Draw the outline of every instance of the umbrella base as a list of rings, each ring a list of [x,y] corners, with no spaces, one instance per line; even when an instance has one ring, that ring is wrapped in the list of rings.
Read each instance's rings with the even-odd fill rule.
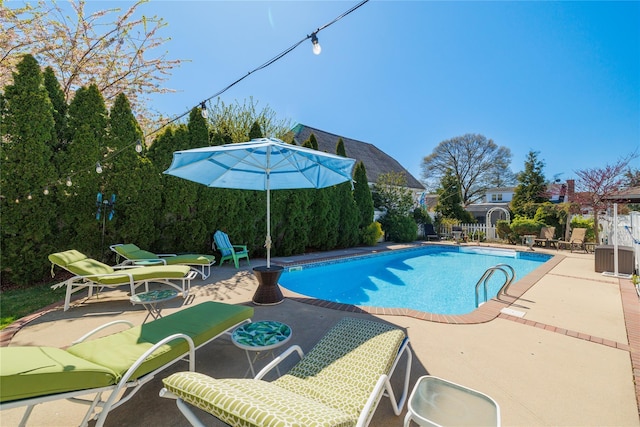
[[[254,273],[258,280],[259,284],[257,289],[252,299],[253,303],[259,305],[273,305],[281,303],[284,299],[283,295],[278,285],[278,280],[283,271],[283,267],[279,266],[272,266],[268,268],[264,266],[253,268]]]

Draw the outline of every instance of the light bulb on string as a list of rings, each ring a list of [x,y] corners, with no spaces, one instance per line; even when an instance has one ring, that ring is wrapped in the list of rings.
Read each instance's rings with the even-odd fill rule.
[[[321,53],[322,49],[319,43],[316,33],[313,33],[311,36],[312,45],[313,45],[312,49],[314,54],[317,55],[318,55]]]
[[[32,195],[30,192],[27,197],[27,200],[32,200]]]
[[[73,184],[71,179],[70,176],[69,176],[66,181],[66,186],[71,187],[72,185]]]
[[[100,163],[101,162],[97,162],[96,165],[96,169],[95,167],[96,173],[101,174],[103,171],[102,167]]]
[[[208,117],[208,113],[205,100],[201,104],[201,114],[203,118],[207,119]]]
[[[143,149],[142,144],[140,140],[139,139],[136,143],[135,149],[137,153],[141,153]]]
[[[45,195],[49,195],[49,190],[48,186],[46,186],[43,191],[44,196]]]

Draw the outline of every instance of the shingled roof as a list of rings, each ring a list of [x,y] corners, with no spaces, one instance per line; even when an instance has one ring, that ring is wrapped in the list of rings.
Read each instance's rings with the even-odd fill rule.
[[[376,182],[379,176],[384,173],[397,172],[404,174],[409,188],[424,190],[424,186],[402,166],[394,159],[373,145],[372,144],[337,135],[301,124],[297,124],[292,130],[295,144],[301,145],[308,140],[311,134],[314,134],[318,144],[318,150],[330,153],[335,154],[337,144],[339,139],[342,138],[347,156],[363,162],[365,166],[369,182]]]

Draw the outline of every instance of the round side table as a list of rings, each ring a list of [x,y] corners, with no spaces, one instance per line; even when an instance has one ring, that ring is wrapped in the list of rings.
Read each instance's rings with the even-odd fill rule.
[[[283,323],[275,321],[257,321],[241,326],[233,331],[231,338],[233,343],[239,348],[245,350],[250,367],[251,373],[255,377],[254,363],[261,351],[271,351],[283,345],[290,340],[292,333],[291,327]],[[253,360],[248,352],[257,352]],[[280,374],[279,369],[276,367],[279,376]]]
[[[145,323],[148,317],[151,316],[155,319],[162,317],[161,313],[162,309],[162,303],[170,300],[174,298],[178,295],[178,291],[171,289],[167,289],[163,290],[154,290],[142,293],[136,294],[130,297],[131,304],[140,304],[148,310],[147,316],[145,318],[142,323]]]

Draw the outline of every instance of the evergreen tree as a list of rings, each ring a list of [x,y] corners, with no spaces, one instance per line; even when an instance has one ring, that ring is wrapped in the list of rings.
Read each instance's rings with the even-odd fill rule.
[[[53,107],[53,116],[55,124],[56,139],[52,141],[53,143],[52,148],[55,158],[55,153],[62,149],[66,142],[68,133],[67,122],[68,105],[67,104],[64,93],[51,67],[46,67],[44,73],[44,84]]]
[[[263,133],[259,124],[257,121],[254,121],[250,129],[248,134],[249,140],[251,140],[259,138],[263,138]]]
[[[160,180],[151,162],[136,152],[135,143],[143,138],[142,132],[138,123],[133,114],[128,100],[124,94],[119,94],[116,99],[110,112],[108,126],[108,144],[110,152],[119,152],[109,163],[103,165],[105,176],[107,180],[104,190],[105,197],[110,198],[112,193],[116,195],[116,213],[110,222],[107,216],[106,227],[106,244],[123,243],[134,243],[144,248],[150,248],[152,243],[155,230],[154,218],[160,207],[161,194],[160,189]],[[101,215],[109,215],[104,210]]]
[[[337,229],[338,231],[337,246],[342,247],[350,247],[359,244],[359,226],[360,218],[358,208],[354,199],[351,182],[346,182],[334,186],[333,191],[335,194],[335,204],[338,209],[338,218]],[[336,154],[343,157],[347,157],[343,139],[339,138],[336,148]]]
[[[458,185],[458,181],[453,173],[450,169],[442,178],[440,183],[440,187],[437,192],[438,196],[438,202],[435,209],[439,219],[443,218],[456,219],[462,223],[470,223],[475,222],[475,220],[470,213],[463,208],[462,203],[461,191]]]
[[[354,177],[354,199],[359,212],[359,228],[362,229],[368,226],[373,222],[374,214],[374,206],[366,172],[366,168],[363,162],[358,162],[355,168]]]
[[[47,259],[54,236],[52,226],[55,220],[56,212],[53,196],[43,194],[44,187],[54,179],[54,171],[50,163],[51,155],[50,147],[55,139],[55,125],[53,117],[53,109],[43,82],[43,77],[37,62],[31,55],[25,55],[13,75],[13,85],[5,86],[0,119],[0,133],[2,141],[0,145],[0,157],[2,164],[0,171],[0,186],[3,196],[0,200],[1,218],[1,256],[2,274],[14,283],[23,284],[43,277],[49,264]]]
[[[69,179],[66,187],[58,194],[61,210],[61,240],[65,246],[74,248],[91,256],[100,257],[102,238],[102,224],[96,221],[96,213],[97,193],[103,190],[105,176],[101,173],[97,173],[97,164],[104,161],[107,150],[106,144],[107,112],[105,103],[96,85],[78,89],[69,107],[69,141],[62,155],[61,170],[66,172]]]
[[[525,161],[525,167],[524,171],[518,174],[517,178],[519,183],[515,189],[513,198],[510,205],[511,211],[516,215],[533,218],[540,204],[548,200],[546,193],[546,181],[543,172],[544,162],[538,159],[538,152],[530,151]]]

